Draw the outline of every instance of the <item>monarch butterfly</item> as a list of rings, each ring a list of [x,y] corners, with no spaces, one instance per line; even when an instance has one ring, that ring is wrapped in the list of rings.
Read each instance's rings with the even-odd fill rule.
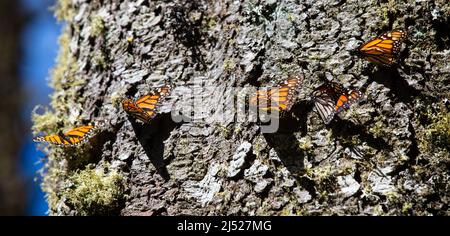
[[[272,110],[281,111],[285,111],[289,110],[292,106],[294,101],[297,90],[303,78],[299,76],[291,76],[285,81],[281,83],[278,87],[265,90],[258,90],[255,94],[251,96],[249,101],[251,106],[257,107],[261,110],[268,111],[274,111]]]
[[[131,115],[145,123],[149,123],[156,115],[156,110],[159,106],[162,99],[170,93],[171,87],[169,86],[164,86],[157,89],[156,91],[152,92],[148,95],[142,97],[135,102],[129,99],[124,99],[122,102],[122,106],[125,111]]]
[[[33,141],[38,142],[45,142],[58,145],[59,146],[75,146],[81,144],[85,142],[91,137],[94,132],[95,128],[96,127],[92,125],[89,125],[85,126],[81,126],[70,130],[64,134],[61,135],[57,134],[43,136],[37,137],[34,138]]]
[[[319,87],[313,91],[312,96],[313,101],[317,111],[325,124],[329,124],[335,115],[345,109],[349,108],[351,104],[352,104],[360,100],[362,96],[361,92],[357,90],[347,90],[340,85],[334,82],[329,81]]]
[[[375,64],[389,67],[395,64],[396,60],[398,59],[403,41],[406,39],[407,35],[406,31],[399,29],[395,29],[391,31],[386,32],[366,42],[356,49],[356,53],[371,62]]]

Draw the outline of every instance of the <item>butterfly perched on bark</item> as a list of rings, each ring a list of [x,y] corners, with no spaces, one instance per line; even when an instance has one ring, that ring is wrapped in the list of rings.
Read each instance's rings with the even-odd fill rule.
[[[250,98],[249,102],[251,106],[256,107],[261,110],[268,111],[276,111],[281,112],[290,110],[295,100],[300,84],[304,77],[298,76],[291,76],[285,81],[280,84],[276,87],[268,89],[258,90]]]
[[[325,124],[329,124],[335,115],[344,110],[349,108],[351,104],[359,101],[362,97],[362,93],[357,90],[348,90],[339,84],[334,82],[328,81],[317,88],[312,94],[312,99],[317,111]]]
[[[407,37],[407,32],[402,29],[394,29],[394,30],[386,32],[366,42],[356,49],[356,54],[377,65],[389,67],[393,66],[396,62],[400,54],[401,48],[403,43]]]
[[[58,145],[59,146],[75,146],[86,142],[93,135],[94,131],[97,127],[93,125],[85,125],[87,126],[82,126],[72,129],[67,132],[63,134],[55,134],[36,137],[32,141],[39,142],[44,142]]]
[[[159,88],[151,93],[140,98],[135,102],[129,99],[124,99],[122,102],[122,106],[125,111],[132,116],[140,120],[145,123],[149,123],[157,114],[157,110],[161,104],[162,100],[169,94],[171,90],[171,86],[167,85]]]

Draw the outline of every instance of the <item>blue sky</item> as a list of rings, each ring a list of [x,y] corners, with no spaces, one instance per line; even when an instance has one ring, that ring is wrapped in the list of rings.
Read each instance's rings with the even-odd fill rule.
[[[61,24],[57,23],[50,8],[54,4],[54,0],[21,0],[25,15],[29,16],[21,36],[21,42],[22,56],[19,68],[19,72],[26,98],[22,113],[22,119],[27,128],[28,132],[24,138],[25,142],[23,145],[20,156],[20,172],[26,182],[28,201],[27,215],[47,215],[48,206],[45,201],[44,196],[40,188],[40,183],[37,172],[43,165],[38,161],[43,158],[44,154],[37,152],[35,144],[32,142],[31,125],[31,112],[34,107],[39,104],[48,106],[51,90],[48,85],[48,80],[51,69],[54,65],[58,50],[58,40],[61,30]]]

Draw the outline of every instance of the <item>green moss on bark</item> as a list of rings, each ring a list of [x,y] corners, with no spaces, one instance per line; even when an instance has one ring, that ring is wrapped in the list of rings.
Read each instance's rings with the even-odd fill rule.
[[[123,198],[124,194],[125,185],[123,176],[114,170],[107,173],[105,173],[105,169],[94,169],[90,166],[84,170],[79,170],[69,177],[69,181],[74,185],[67,189],[66,189],[64,194],[68,204],[72,205],[80,215],[109,215],[118,210],[120,203]]]

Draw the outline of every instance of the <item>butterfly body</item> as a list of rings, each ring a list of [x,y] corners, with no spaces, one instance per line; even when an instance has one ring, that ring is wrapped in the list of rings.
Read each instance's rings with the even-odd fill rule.
[[[37,137],[33,139],[33,141],[38,142],[44,142],[54,144],[61,146],[75,146],[81,144],[85,142],[92,136],[93,132],[95,129],[95,127],[91,125],[86,125],[88,126],[81,126],[73,129],[63,134],[57,134],[42,136]]]
[[[312,94],[312,99],[317,110],[320,116],[325,124],[329,124],[336,114],[344,110],[349,108],[352,104],[359,101],[362,97],[362,93],[357,90],[347,90],[340,85],[334,82],[327,82],[316,89]]]
[[[157,108],[159,107],[162,100],[164,98],[170,93],[171,87],[169,86],[164,86],[151,93],[140,98],[135,102],[129,99],[124,99],[122,102],[122,106],[125,111],[137,119],[145,123],[149,123],[157,114]]]
[[[388,67],[393,66],[396,62],[399,56],[401,49],[402,44],[406,38],[407,34],[405,30],[400,29],[397,29],[384,33],[366,42],[356,49],[358,55],[375,64]]]
[[[281,112],[290,110],[295,100],[296,95],[302,78],[298,76],[292,76],[282,83],[277,87],[265,90],[258,90],[255,94],[251,96],[249,101],[251,106],[256,107],[261,110],[266,111],[276,111]]]

